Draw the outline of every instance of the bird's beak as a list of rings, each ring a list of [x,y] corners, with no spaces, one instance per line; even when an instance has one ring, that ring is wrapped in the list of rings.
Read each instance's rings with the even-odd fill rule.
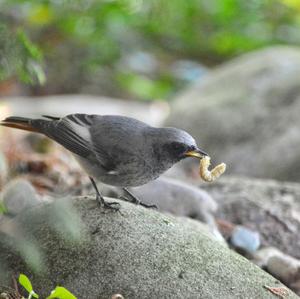
[[[207,156],[209,155],[205,152],[199,149],[195,149],[197,150],[188,151],[190,152],[185,153],[185,156],[190,157],[196,157],[201,159],[202,158],[205,156]]]

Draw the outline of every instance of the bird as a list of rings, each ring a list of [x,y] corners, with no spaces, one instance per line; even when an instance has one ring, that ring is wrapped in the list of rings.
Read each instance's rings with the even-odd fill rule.
[[[76,113],[61,117],[44,115],[40,118],[31,118],[12,116],[5,118],[0,124],[4,126],[43,134],[61,145],[72,153],[78,162],[88,175],[96,193],[96,198],[100,206],[119,211],[119,202],[107,202],[101,194],[97,186],[96,180],[106,184],[121,187],[131,197],[131,201],[146,207],[153,207],[153,205],[147,205],[140,202],[127,188],[143,185],[157,178],[176,163],[188,157],[196,157],[200,159],[209,154],[200,149],[192,136],[183,130],[171,127],[154,127],[134,118],[118,115],[101,115]]]

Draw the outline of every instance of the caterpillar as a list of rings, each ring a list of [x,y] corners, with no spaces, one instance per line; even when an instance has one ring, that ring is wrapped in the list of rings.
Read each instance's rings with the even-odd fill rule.
[[[204,156],[200,161],[200,166],[199,170],[200,176],[204,181],[208,182],[212,182],[216,180],[218,178],[225,172],[226,168],[226,164],[224,163],[222,163],[218,165],[210,171],[208,168],[209,168],[210,164],[210,157],[208,156]]]

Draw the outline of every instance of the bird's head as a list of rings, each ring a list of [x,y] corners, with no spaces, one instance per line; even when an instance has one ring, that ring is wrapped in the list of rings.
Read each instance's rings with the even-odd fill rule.
[[[182,130],[174,128],[162,128],[158,130],[160,130],[159,138],[160,150],[159,150],[161,157],[159,158],[175,163],[185,158],[190,157],[196,157],[200,159],[208,154],[202,150],[198,148],[196,142],[192,136],[186,132]]]

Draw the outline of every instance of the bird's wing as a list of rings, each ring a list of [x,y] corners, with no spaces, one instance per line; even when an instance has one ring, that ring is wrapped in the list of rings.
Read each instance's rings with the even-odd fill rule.
[[[76,115],[69,115],[60,119],[47,122],[47,126],[45,125],[42,131],[48,136],[54,140],[59,143],[72,152],[82,157],[86,157],[90,155],[90,149],[89,144],[90,142],[89,129],[87,125],[80,125],[78,124]]]
[[[149,126],[144,123],[132,118],[116,115],[105,115],[103,116],[94,116],[95,120],[90,130],[94,153],[100,158],[111,163],[110,169],[117,173],[124,171],[124,164],[138,163],[145,150],[144,151],[143,129]]]
[[[59,143],[72,152],[84,158],[92,157],[96,156],[97,161],[105,170],[110,171],[114,170],[114,165],[109,156],[109,155],[99,148],[97,152],[94,151],[94,147],[90,131],[91,126],[93,125],[94,119],[93,115],[81,114],[72,114],[55,121],[49,122],[52,124],[45,133],[47,135],[54,140]]]

